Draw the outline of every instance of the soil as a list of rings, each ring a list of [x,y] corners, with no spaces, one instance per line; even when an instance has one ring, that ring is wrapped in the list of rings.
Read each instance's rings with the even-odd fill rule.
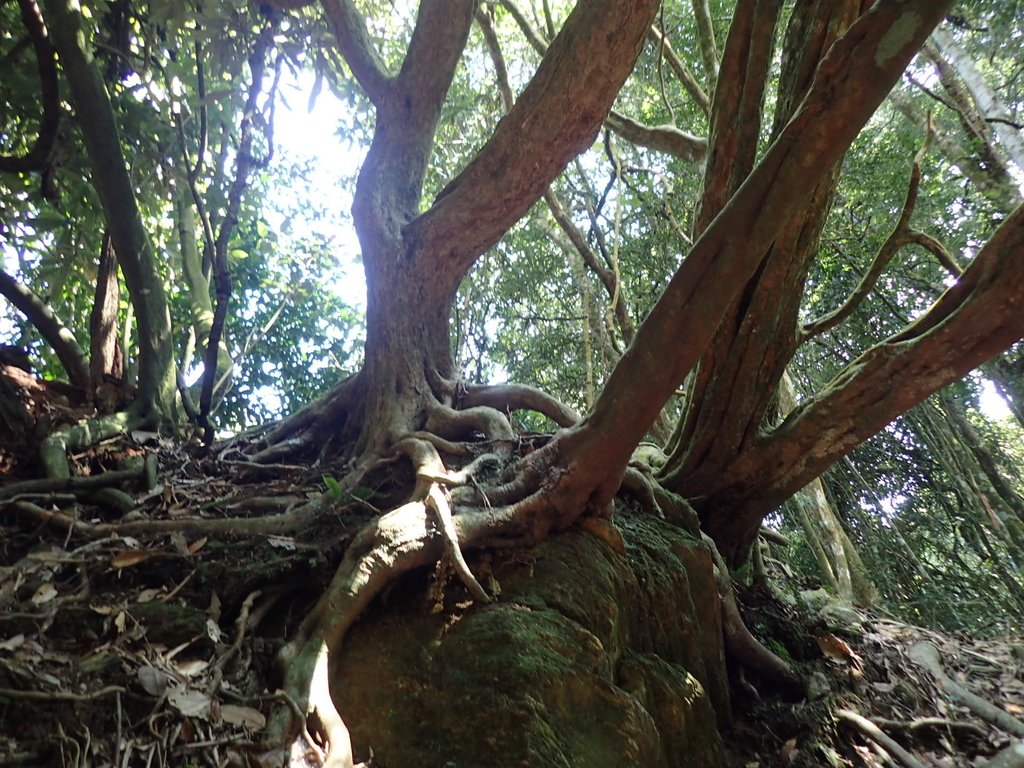
[[[148,455],[157,455],[161,470],[155,486],[142,481],[125,489],[136,503],[131,512],[116,511],[103,496],[92,499],[48,492],[7,494],[24,462],[4,462],[0,488],[0,764],[88,766],[224,765],[256,743],[270,707],[280,704],[273,656],[323,589],[353,532],[407,490],[411,480],[397,464],[379,477],[376,494],[335,506],[333,514],[299,529],[275,533],[247,531],[244,522],[286,513],[311,497],[328,492],[343,470],[337,467],[251,464],[235,443],[208,455],[141,433],[131,439],[102,444],[73,458],[78,475],[103,472]],[[731,679],[733,722],[723,733],[730,767],[745,768],[784,766],[880,766],[896,764],[889,748],[877,745],[844,711],[868,719],[926,766],[975,767],[1021,738],[978,717],[956,701],[909,653],[914,645],[925,641],[937,647],[947,675],[1017,719],[1024,718],[1024,643],[1014,639],[974,640],[902,624],[879,612],[840,607],[818,593],[787,597],[781,576],[770,591],[764,586],[741,591],[745,620],[756,636],[795,666],[809,683],[807,698],[795,703],[776,700],[756,679]],[[33,513],[58,508],[82,523],[112,525],[101,535],[67,527],[67,519]],[[189,521],[231,519],[240,522],[234,531],[207,532]],[[144,535],[142,523],[181,520],[180,530]],[[448,599],[442,607],[455,622],[467,608]],[[417,608],[427,614],[438,607],[421,600]]]

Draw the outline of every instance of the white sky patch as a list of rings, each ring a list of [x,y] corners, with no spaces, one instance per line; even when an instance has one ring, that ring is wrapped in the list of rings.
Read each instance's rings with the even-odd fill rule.
[[[282,76],[280,106],[275,115],[274,137],[279,161],[310,163],[309,191],[316,197],[316,201],[344,214],[345,225],[334,228],[329,233],[339,269],[343,272],[343,278],[333,281],[334,292],[347,304],[364,311],[366,302],[365,276],[358,260],[360,246],[349,216],[352,203],[352,192],[349,181],[355,177],[364,159],[366,148],[341,135],[339,130],[349,109],[325,86],[319,94],[311,112],[308,107],[315,78],[312,72],[301,72],[294,78],[286,68]],[[323,224],[311,202],[301,199],[306,190],[278,184],[269,189],[265,215],[270,227],[282,235],[300,236],[313,231],[323,231]]]
[[[997,391],[993,383],[987,379],[981,379],[982,390],[979,399],[979,408],[986,417],[995,421],[1001,421],[1009,417],[1011,413],[1006,403],[1002,397]]]

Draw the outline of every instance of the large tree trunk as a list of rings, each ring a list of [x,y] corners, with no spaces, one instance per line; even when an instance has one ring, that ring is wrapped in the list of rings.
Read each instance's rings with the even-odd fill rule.
[[[665,486],[690,498],[699,498],[729,475],[733,462],[760,433],[763,425],[775,419],[775,394],[798,341],[797,324],[803,284],[818,247],[818,241],[829,210],[839,171],[835,162],[815,188],[807,204],[786,223],[763,256],[758,271],[730,306],[700,361],[681,425],[660,479]],[[731,68],[747,73],[747,78],[731,77],[716,93],[713,122],[724,127],[712,133],[712,149],[698,227],[706,227],[749,174],[757,145],[764,84],[771,62],[772,25],[761,15],[734,23],[726,51],[724,72]],[[862,1],[848,0],[842,3],[811,3],[808,13],[793,13],[785,40],[782,77],[773,129],[773,139],[779,135],[806,92],[820,60],[861,13]],[[717,148],[727,141],[740,144],[734,152]],[[737,138],[736,124],[748,126]],[[748,40],[761,40],[757,47]]]
[[[591,143],[640,50],[657,6],[652,0],[622,6],[609,0],[576,5],[532,78],[486,144],[424,211],[422,204],[423,182],[441,109],[477,7],[473,0],[422,3],[405,60],[396,75],[387,73],[368,38],[364,22],[351,4],[338,0],[324,5],[340,48],[377,110],[375,135],[359,177],[353,207],[354,224],[362,247],[368,294],[364,369],[323,403],[281,428],[272,439],[280,439],[313,422],[314,443],[329,435],[354,448],[355,456],[372,457],[386,451],[404,434],[426,428],[464,438],[467,432],[487,433],[502,427],[480,413],[454,417],[447,409],[458,404],[449,337],[449,315],[459,283],[478,258],[528,210],[572,158]]]

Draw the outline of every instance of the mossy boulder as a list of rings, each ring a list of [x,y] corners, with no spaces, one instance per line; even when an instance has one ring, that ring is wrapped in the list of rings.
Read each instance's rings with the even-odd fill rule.
[[[513,766],[583,768],[660,767],[719,768],[725,763],[717,726],[728,716],[728,697],[721,638],[720,613],[708,551],[683,530],[659,519],[621,516],[600,536],[581,527],[552,537],[533,549],[492,554],[491,569],[502,590],[493,605],[473,605],[458,586],[449,585],[445,611],[431,612],[422,575],[402,583],[351,630],[332,672],[336,703],[351,732],[357,758],[367,758],[372,747],[376,765],[386,768],[509,768]]]

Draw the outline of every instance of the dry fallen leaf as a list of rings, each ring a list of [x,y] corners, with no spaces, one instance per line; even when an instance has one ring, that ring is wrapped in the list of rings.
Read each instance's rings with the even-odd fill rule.
[[[233,725],[239,725],[251,730],[262,730],[266,724],[266,719],[264,715],[254,708],[235,705],[226,704],[221,706],[221,717],[224,722]]]
[[[198,717],[204,719],[210,718],[211,700],[209,696],[203,692],[183,687],[172,687],[168,692],[167,698],[169,703],[181,714],[186,717]]]
[[[816,642],[823,654],[828,658],[834,661],[841,662],[848,662],[857,667],[861,666],[862,661],[859,655],[844,641],[833,634],[829,633],[815,636]]]
[[[22,632],[6,640],[0,641],[0,651],[14,651],[25,643],[25,636]]]
[[[152,666],[146,665],[139,668],[137,675],[138,680],[142,688],[149,694],[154,697],[159,697],[167,690],[170,678],[166,673]]]
[[[779,750],[779,757],[783,765],[791,765],[794,761],[799,751],[797,747],[797,739],[794,737],[786,741]]]
[[[52,601],[57,596],[58,592],[52,583],[47,582],[41,585],[32,596],[31,601],[33,604],[39,606]]]
[[[187,551],[188,555],[194,555],[202,549],[208,541],[208,537],[204,536],[194,542],[188,546]]]
[[[154,553],[143,550],[127,550],[116,555],[111,559],[110,564],[111,568],[121,569],[131,567],[151,558]]]
[[[183,677],[194,677],[200,674],[209,668],[209,662],[204,660],[195,659],[184,661],[176,665],[176,669]]]

